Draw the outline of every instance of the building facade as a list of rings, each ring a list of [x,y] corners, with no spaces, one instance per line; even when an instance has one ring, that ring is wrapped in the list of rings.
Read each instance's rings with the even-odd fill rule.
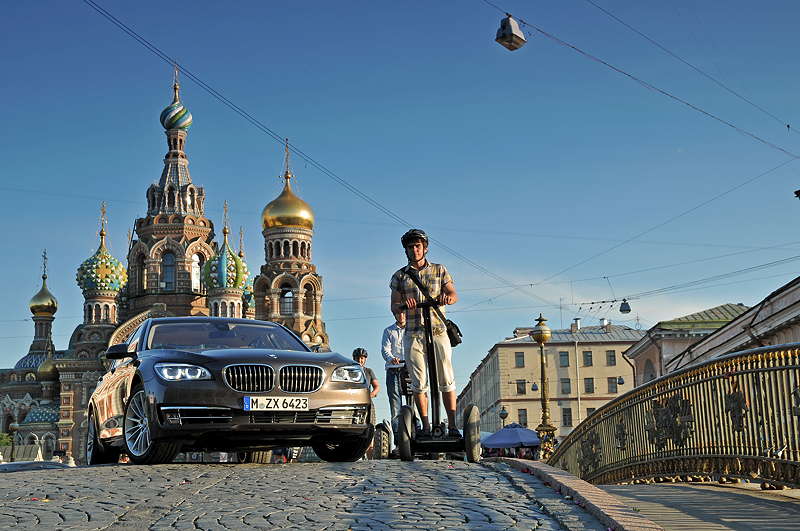
[[[666,321],[661,321],[648,330],[643,338],[626,351],[625,355],[633,362],[635,369],[635,385],[640,385],[664,375],[666,365],[687,348],[701,339],[722,327],[749,309],[746,305],[729,303],[691,314]]]
[[[557,427],[556,437],[564,437],[582,420],[601,406],[633,387],[634,368],[622,353],[643,337],[645,332],[603,321],[597,326],[582,327],[578,318],[570,329],[553,330],[551,339],[545,346],[546,370],[549,386],[549,409],[553,425]],[[504,425],[499,413],[504,409],[509,414],[504,423],[514,422],[533,429],[541,422],[541,388],[540,349],[528,335],[532,328],[522,327],[514,329],[514,335],[495,344],[472,374],[468,383],[458,398],[457,411],[462,411],[467,404],[475,403],[481,412],[481,431],[495,431]]]

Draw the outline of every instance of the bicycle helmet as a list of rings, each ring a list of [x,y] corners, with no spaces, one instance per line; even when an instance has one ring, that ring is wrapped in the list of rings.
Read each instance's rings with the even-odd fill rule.
[[[360,347],[355,349],[354,350],[352,354],[353,359],[356,360],[360,357],[368,357],[367,349]]]
[[[401,238],[401,242],[404,249],[410,243],[416,240],[421,240],[426,247],[428,244],[428,237],[424,231],[420,229],[411,229],[404,234]]]

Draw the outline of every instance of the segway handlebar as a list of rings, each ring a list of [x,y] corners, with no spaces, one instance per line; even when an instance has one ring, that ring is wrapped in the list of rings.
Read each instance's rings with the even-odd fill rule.
[[[423,302],[418,302],[415,308],[425,308],[427,307],[432,308],[436,307],[441,306],[441,303],[437,301],[427,301]],[[406,304],[403,304],[398,308],[403,311],[407,310],[408,308]]]

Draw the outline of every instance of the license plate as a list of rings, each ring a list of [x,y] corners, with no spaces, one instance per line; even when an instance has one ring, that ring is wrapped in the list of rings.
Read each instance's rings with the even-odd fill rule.
[[[308,411],[308,398],[304,397],[288,398],[290,397],[260,397],[244,396],[244,411]]]

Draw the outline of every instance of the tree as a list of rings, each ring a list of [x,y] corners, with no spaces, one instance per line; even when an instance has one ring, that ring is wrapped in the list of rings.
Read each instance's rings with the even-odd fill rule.
[[[11,446],[12,440],[11,435],[7,433],[0,433],[0,446]]]

